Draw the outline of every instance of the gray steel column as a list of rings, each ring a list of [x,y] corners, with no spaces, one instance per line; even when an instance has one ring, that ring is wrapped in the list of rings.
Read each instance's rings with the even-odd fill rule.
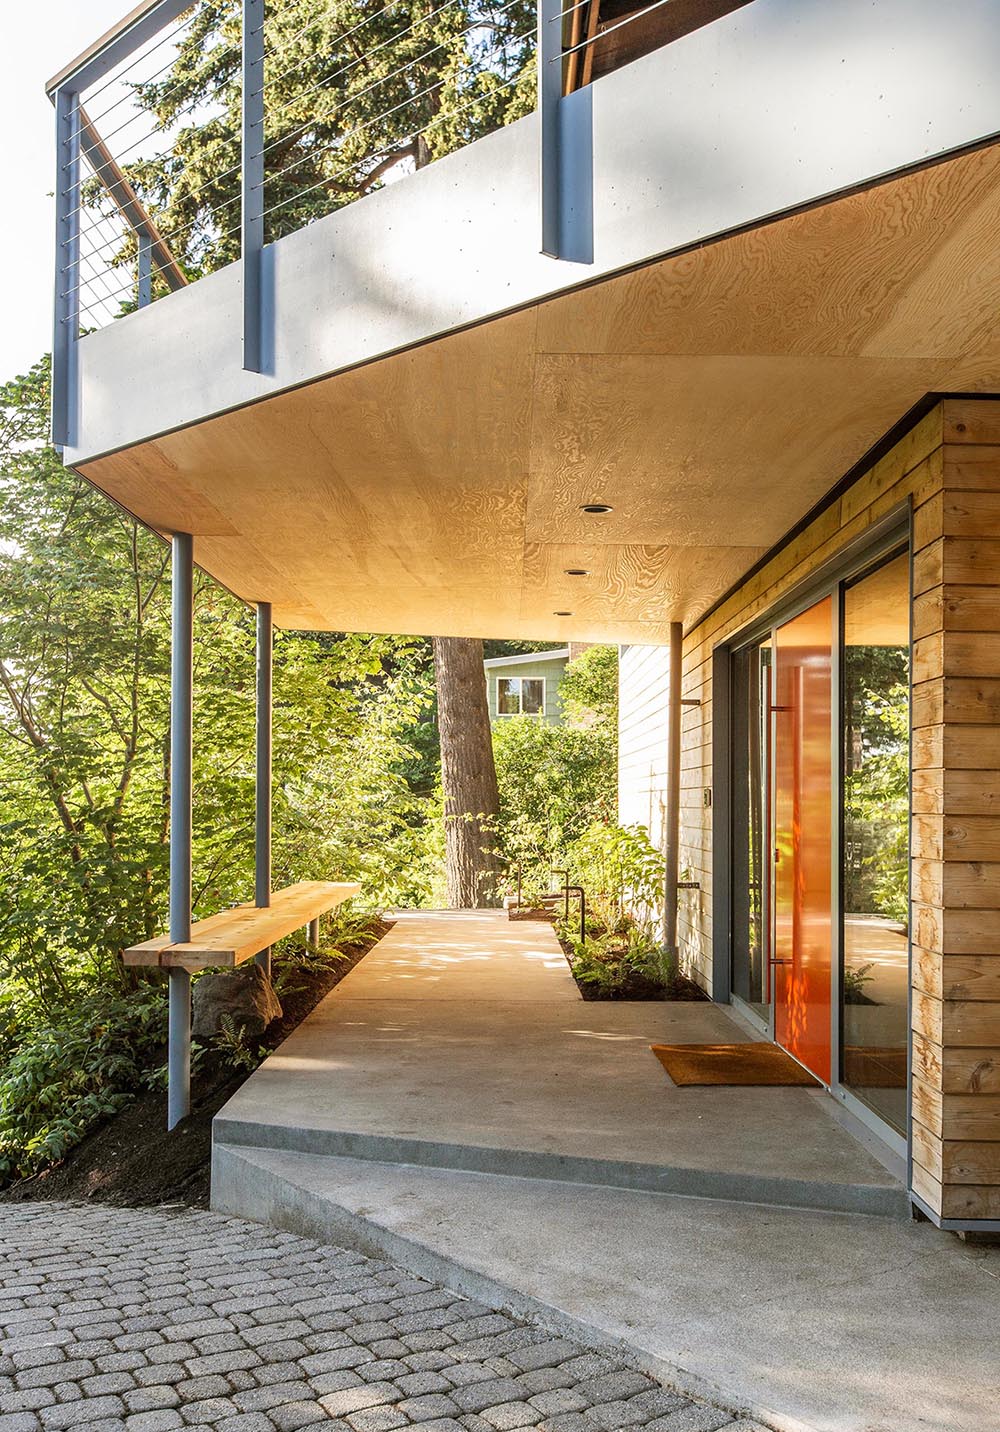
[[[170,840],[169,938],[172,944],[189,942],[191,931],[192,878],[193,654],[193,539],[189,533],[176,533],[172,540],[172,570]],[[169,969],[168,1036],[168,1131],[190,1112],[191,981],[188,970]]]
[[[266,909],[271,903],[272,826],[272,708],[273,640],[272,608],[270,602],[257,603],[256,654],[256,794],[255,817],[255,905]],[[271,968],[271,951],[268,947],[254,958],[270,976]]]
[[[51,391],[53,444],[59,448],[75,444],[77,412],[77,346],[80,322],[80,263],[79,259],[81,155],[79,97],[72,89],[59,88],[55,96],[57,165],[55,195],[56,229],[55,299]]]
[[[262,255],[264,232],[264,28],[265,0],[242,0],[242,218],[243,328],[243,368],[258,373],[262,368]]]
[[[663,945],[668,958],[676,957],[678,950],[677,930],[679,863],[681,725],[682,623],[672,622],[669,629],[668,671],[667,772],[663,851],[665,859]]]
[[[307,935],[308,943],[315,948],[319,945],[320,933],[320,921],[318,917],[309,922],[307,929]]]
[[[537,104],[540,120],[540,137],[541,252],[557,259],[560,255],[561,226],[560,199],[562,183],[561,166],[560,113],[563,85],[563,0],[537,0],[538,41],[537,46]]]
[[[137,237],[137,306],[141,308],[149,305],[152,300],[152,240],[148,231],[138,230]]]

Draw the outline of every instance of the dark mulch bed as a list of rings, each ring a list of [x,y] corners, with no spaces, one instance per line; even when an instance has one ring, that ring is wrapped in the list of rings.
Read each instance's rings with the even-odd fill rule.
[[[587,1001],[653,1001],[708,1002],[710,997],[692,980],[680,971],[665,983],[652,980],[635,971],[630,971],[622,985],[613,989],[603,988],[592,983],[575,979],[583,999]],[[573,948],[568,942],[560,941],[565,956],[573,973]]]
[[[699,1002],[708,1001],[709,997],[696,983],[683,974],[678,974],[665,984],[649,980],[641,975],[632,973],[621,987],[611,991],[577,980],[577,984],[583,998],[589,1001],[666,1001]]]
[[[203,1209],[209,1207],[211,1126],[214,1115],[249,1076],[244,1070],[236,1070],[214,1051],[204,1056],[192,1080],[192,1114],[171,1132],[166,1132],[166,1091],[147,1092],[94,1131],[61,1162],[0,1192],[0,1202],[51,1200],[87,1200],[121,1206],[180,1204]],[[283,1017],[270,1028],[258,1047],[270,1050],[277,1047],[391,927],[383,921],[367,943],[353,950],[332,969],[299,976],[302,987],[282,995]]]

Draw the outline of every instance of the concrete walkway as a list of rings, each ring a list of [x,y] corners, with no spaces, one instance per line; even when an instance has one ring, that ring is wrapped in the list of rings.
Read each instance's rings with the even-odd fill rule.
[[[543,1432],[606,1432],[624,1425],[661,1432],[754,1432],[753,1426],[716,1407],[693,1403],[612,1359],[601,1357],[386,1263],[237,1220],[202,1213],[51,1204],[24,1204],[0,1208],[0,1432],[298,1432],[385,1432],[418,1426],[425,1432],[490,1432],[531,1427]]]
[[[549,927],[507,923],[494,913],[408,914],[241,1089],[217,1119],[212,1201],[220,1208],[386,1257],[590,1346],[615,1350],[624,1361],[679,1389],[729,1405],[781,1432],[989,1432],[996,1420],[1000,1359],[1000,1250],[975,1248],[900,1215],[901,1189],[894,1174],[848,1132],[826,1094],[800,1089],[675,1089],[647,1047],[652,1042],[745,1039],[748,1034],[719,1006],[582,1002]],[[893,1217],[829,1211],[831,1207],[896,1210]]]
[[[500,912],[408,912],[226,1106],[216,1121],[216,1141],[599,1184],[905,1216],[908,1207],[899,1179],[838,1121],[837,1107],[825,1093],[798,1088],[676,1088],[649,1049],[650,1043],[740,1041],[751,1037],[719,1005],[582,1001],[550,925],[507,921]]]

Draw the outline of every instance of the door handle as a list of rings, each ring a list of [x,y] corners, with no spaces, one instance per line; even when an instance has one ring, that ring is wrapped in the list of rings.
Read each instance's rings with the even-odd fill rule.
[[[769,958],[769,964],[773,965],[784,964],[793,964],[795,960],[788,958]]]

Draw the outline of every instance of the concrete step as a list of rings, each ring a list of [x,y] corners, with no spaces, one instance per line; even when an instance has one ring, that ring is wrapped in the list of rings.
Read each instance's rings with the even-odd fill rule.
[[[994,1401],[998,1261],[925,1224],[495,1175],[217,1142],[213,1162],[213,1208],[390,1259],[495,1306],[538,1319],[555,1331],[618,1356],[678,1389],[741,1410],[780,1432],[983,1432],[985,1411]]]
[[[228,1117],[224,1110],[212,1124],[215,1145],[262,1148],[330,1157],[373,1160],[379,1162],[683,1196],[900,1218],[908,1218],[911,1206],[903,1184],[885,1168],[871,1163],[867,1181],[856,1180],[853,1164],[841,1180],[823,1176],[808,1178],[735,1167],[723,1156],[716,1167],[678,1163],[647,1163],[631,1158],[601,1159],[560,1152],[411,1137],[396,1133],[380,1134]]]

